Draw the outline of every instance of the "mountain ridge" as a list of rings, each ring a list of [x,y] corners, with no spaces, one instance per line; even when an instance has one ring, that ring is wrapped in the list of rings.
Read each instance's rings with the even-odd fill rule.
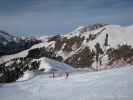
[[[83,50],[83,48],[88,47],[92,50],[95,51],[95,47],[96,43],[100,43],[99,44],[104,51],[104,44],[106,36],[107,34],[108,36],[108,44],[107,48],[117,48],[119,44],[120,45],[129,45],[133,46],[132,37],[132,33],[133,31],[132,26],[122,27],[119,25],[106,25],[104,26],[99,28],[95,30],[89,31],[83,31],[81,33],[80,29],[82,30],[83,28],[78,28],[79,30],[75,32],[75,29],[74,31],[64,35],[58,36],[53,37],[48,40],[50,41],[48,41],[50,45],[49,44],[49,49],[54,49],[58,55],[62,56],[64,59],[65,60],[69,59],[73,55],[78,53],[78,52]],[[96,66],[95,64],[94,66]]]
[[[14,54],[29,48],[33,45],[38,43],[41,41],[39,40],[38,40],[34,38],[35,39],[31,38],[26,38],[20,37],[13,35],[12,34],[2,30],[0,30],[0,57],[6,55]]]
[[[69,34],[51,36],[39,38],[41,42],[41,43],[36,44],[31,47],[28,49],[13,55],[2,56],[0,59],[0,66],[4,71],[6,67],[7,69],[12,75],[12,71],[10,72],[10,68],[14,68],[15,65],[20,71],[21,68],[18,66],[22,66],[22,74],[26,71],[31,70],[39,70],[40,63],[43,63],[43,59],[39,62],[31,62],[35,59],[40,59],[44,57],[51,59],[59,61],[57,62],[65,63],[76,68],[87,68],[92,70],[90,71],[98,71],[108,69],[110,69],[114,67],[120,67],[128,65],[133,65],[133,46],[132,33],[133,31],[132,26],[126,27],[122,27],[118,25],[105,25],[105,26],[94,28],[94,30],[89,31],[89,29],[84,31],[79,31],[85,28],[83,27],[76,29],[76,31],[68,33]],[[15,62],[11,65],[10,62]],[[15,80],[19,78],[17,76]],[[34,66],[31,67],[32,63]],[[13,70],[13,71],[17,72],[14,69]]]

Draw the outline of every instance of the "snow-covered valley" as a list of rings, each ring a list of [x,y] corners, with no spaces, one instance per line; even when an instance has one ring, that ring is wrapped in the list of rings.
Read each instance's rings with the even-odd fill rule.
[[[48,75],[39,75],[36,77],[30,80],[21,82],[17,82],[9,84],[1,85],[0,90],[0,99],[3,100],[132,100],[133,98],[133,77],[132,79],[133,73],[133,66],[126,66],[126,67],[103,71],[99,72],[83,73],[77,72],[79,73],[72,73],[68,79],[66,79],[62,76],[63,77],[58,77],[53,79],[48,77],[50,76]]]

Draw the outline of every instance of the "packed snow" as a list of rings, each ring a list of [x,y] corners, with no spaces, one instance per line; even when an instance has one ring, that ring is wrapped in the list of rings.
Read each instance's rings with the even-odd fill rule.
[[[71,74],[69,78],[67,79],[66,79],[63,77],[54,78],[54,79],[49,78],[49,75],[40,75],[28,81],[18,82],[9,84],[1,85],[0,90],[0,99],[3,100],[24,100],[22,99],[29,100],[133,100],[133,77],[132,79],[133,73],[133,66],[125,66],[127,67],[103,71],[99,72],[83,73],[78,72],[76,73]]]
[[[41,61],[39,69],[42,70],[40,69],[44,69],[45,72],[50,72],[56,70],[54,71],[63,72],[68,72],[69,73],[73,71],[74,70],[71,66],[64,63],[63,63],[53,60],[52,60],[44,57],[40,59]]]

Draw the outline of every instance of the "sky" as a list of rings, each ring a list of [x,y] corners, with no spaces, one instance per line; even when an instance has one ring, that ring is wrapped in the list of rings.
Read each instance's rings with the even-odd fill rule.
[[[70,32],[76,28],[77,27],[82,26],[86,26],[92,24],[99,23],[108,24],[127,25],[132,25],[133,23],[133,12],[132,14],[133,8],[133,0],[0,0],[0,30],[3,30],[12,33],[17,33],[17,35],[32,36],[53,35],[58,34],[62,34]]]

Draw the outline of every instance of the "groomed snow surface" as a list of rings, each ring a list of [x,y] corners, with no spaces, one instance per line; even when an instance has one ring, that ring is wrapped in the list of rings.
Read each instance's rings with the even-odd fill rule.
[[[133,66],[126,66],[126,67],[109,70],[99,72],[79,73],[81,72],[71,73],[71,74],[68,79],[65,79],[64,76],[55,78],[49,78],[49,75],[42,75],[44,74],[39,75],[32,79],[27,81],[13,83],[9,84],[1,85],[0,90],[0,100],[133,100]]]

